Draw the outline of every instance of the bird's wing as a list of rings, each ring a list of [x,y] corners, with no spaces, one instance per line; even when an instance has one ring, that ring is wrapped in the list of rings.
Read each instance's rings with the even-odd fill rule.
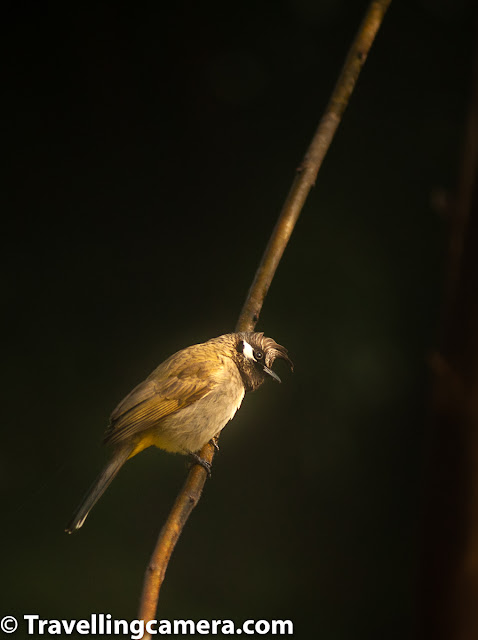
[[[206,363],[202,359],[179,367],[173,356],[154,371],[149,377],[130,392],[120,403],[113,412],[104,439],[105,444],[115,444],[123,441],[138,433],[155,426],[160,420],[200,399],[209,393],[217,386],[218,382],[207,374]]]

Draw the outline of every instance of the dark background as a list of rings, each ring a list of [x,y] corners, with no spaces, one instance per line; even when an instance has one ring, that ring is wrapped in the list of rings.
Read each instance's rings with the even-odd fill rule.
[[[121,8],[114,3],[6,2],[2,12],[3,107],[2,146],[8,163],[2,195],[4,338],[2,359],[3,423],[0,458],[3,614],[37,613],[44,618],[87,618],[94,611],[135,618],[145,569],[160,527],[185,477],[185,460],[150,449],[128,463],[78,534],[67,537],[63,526],[108,455],[100,443],[111,410],[128,391],[174,350],[232,330],[259,260],[297,167],[321,115],[367,3],[332,0],[275,2],[143,4]],[[424,0],[393,2],[336,137],[271,287],[258,328],[288,347],[297,367],[293,377],[280,362],[281,388],[271,382],[249,397],[223,435],[212,477],[176,548],[161,595],[159,616],[169,619],[292,619],[297,638],[413,638],[419,591],[423,471],[427,456],[426,421],[429,380],[427,359],[437,342],[446,252],[446,223],[440,211],[458,181],[472,57],[471,2]]]

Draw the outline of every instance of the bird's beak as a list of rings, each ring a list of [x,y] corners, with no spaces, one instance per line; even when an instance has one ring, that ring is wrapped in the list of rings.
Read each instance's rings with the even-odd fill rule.
[[[263,371],[268,374],[276,381],[281,384],[281,380],[279,376],[272,370],[266,366],[264,364],[263,368]]]

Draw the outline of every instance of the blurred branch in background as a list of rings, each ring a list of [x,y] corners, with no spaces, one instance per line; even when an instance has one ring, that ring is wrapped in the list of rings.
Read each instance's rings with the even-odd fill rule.
[[[476,640],[478,634],[478,175],[478,47],[475,52],[470,103],[457,197],[451,206],[449,256],[439,354],[434,355],[431,362],[434,382],[426,497],[422,584],[421,637],[437,640]]]
[[[391,0],[374,0],[369,6],[364,19],[352,44],[340,75],[326,109],[298,171],[258,268],[236,326],[236,331],[251,331],[256,326],[264,301],[278,265],[309,193],[315,182],[317,174],[345,110],[371,46]],[[155,619],[159,593],[172,552],[189,515],[199,500],[207,475],[202,467],[194,464],[159,536],[158,541],[146,571],[138,618],[147,621]],[[200,453],[201,457],[211,464],[214,454],[214,447],[208,443]],[[148,633],[143,638],[151,638]]]

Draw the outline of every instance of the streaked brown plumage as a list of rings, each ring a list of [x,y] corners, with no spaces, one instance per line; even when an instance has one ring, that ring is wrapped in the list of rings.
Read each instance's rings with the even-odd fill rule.
[[[246,332],[226,334],[203,343],[191,346],[174,354],[161,364],[120,402],[111,415],[110,422],[105,434],[104,443],[114,447],[113,456],[85,497],[66,529],[68,534],[80,528],[92,507],[101,496],[126,460],[148,447],[155,446],[167,451],[185,454],[193,454],[201,449],[203,445],[216,436],[233,417],[240,406],[246,392],[256,390],[268,375],[281,382],[270,368],[276,358],[285,359],[293,369],[286,349],[261,333]]]

